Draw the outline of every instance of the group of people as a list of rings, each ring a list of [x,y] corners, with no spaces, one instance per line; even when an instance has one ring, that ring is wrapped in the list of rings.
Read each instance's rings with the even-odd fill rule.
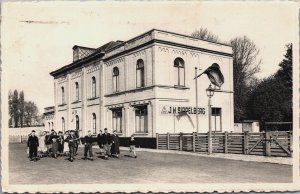
[[[72,162],[74,161],[77,154],[79,144],[84,144],[84,160],[88,159],[93,161],[93,152],[92,150],[94,141],[95,143],[96,141],[100,149],[100,154],[104,159],[108,160],[109,157],[114,157],[118,158],[120,153],[119,144],[120,146],[119,137],[114,130],[113,134],[109,134],[106,127],[103,134],[101,129],[96,138],[93,137],[91,131],[88,131],[88,134],[83,138],[79,138],[78,132],[77,134],[75,130],[66,131],[64,135],[60,130],[57,134],[52,128],[51,132],[40,132],[39,137],[36,136],[34,129],[29,136],[27,143],[29,157],[31,161],[36,161],[40,158],[45,157],[52,157],[56,158],[59,156],[69,156],[69,160]],[[129,150],[130,154],[133,153],[134,158],[138,158],[135,151],[135,140],[132,134],[130,141],[130,146]]]

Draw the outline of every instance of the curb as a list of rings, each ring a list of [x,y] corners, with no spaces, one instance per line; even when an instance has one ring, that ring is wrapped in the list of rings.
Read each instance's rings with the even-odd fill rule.
[[[136,151],[142,151],[156,153],[174,154],[183,155],[187,155],[200,157],[217,158],[242,161],[253,162],[268,163],[286,165],[293,165],[293,158],[291,157],[272,157],[262,156],[250,155],[232,154],[214,153],[211,155],[206,154],[202,153],[197,153],[181,151],[173,150],[162,150],[154,149],[140,148],[136,148]],[[130,148],[128,147],[120,147],[120,150],[127,150]]]

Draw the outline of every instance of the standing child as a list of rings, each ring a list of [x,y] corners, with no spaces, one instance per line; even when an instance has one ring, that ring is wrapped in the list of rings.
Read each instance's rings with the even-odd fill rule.
[[[91,132],[89,129],[88,133],[87,137],[86,135],[84,139],[85,143],[84,156],[84,160],[88,159],[87,158],[87,154],[89,151],[89,158],[92,162],[93,160],[92,145],[93,141],[93,137],[91,136]]]
[[[60,130],[58,133],[58,151],[59,155],[62,155],[64,150],[64,139],[63,134]]]
[[[68,142],[70,154],[70,160],[72,163],[75,159],[75,151],[77,144],[76,146],[78,139],[75,134],[75,131],[73,130],[71,130],[71,134],[66,138],[67,143]]]
[[[38,138],[39,137],[35,136],[35,130],[32,130],[31,136],[29,136],[27,143],[28,148],[29,146],[29,153],[30,161],[34,160],[36,163],[37,157],[37,151],[39,144]]]
[[[129,151],[130,153],[129,154],[130,156],[132,151],[134,155],[134,158],[137,158],[136,151],[135,152],[136,146],[136,142],[134,138],[134,135],[132,135],[130,140],[129,143],[130,147]]]
[[[64,153],[67,157],[69,154],[69,149],[68,142],[64,141]],[[66,140],[66,139],[69,135],[69,131],[66,131],[64,136],[64,140]]]

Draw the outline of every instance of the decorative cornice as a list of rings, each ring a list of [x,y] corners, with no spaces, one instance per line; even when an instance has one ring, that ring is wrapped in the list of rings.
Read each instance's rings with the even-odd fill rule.
[[[190,55],[193,57],[199,58],[199,54],[195,52],[192,52],[191,50]]]
[[[81,70],[71,73],[71,78],[72,80],[82,76],[83,73],[82,70]]]
[[[133,55],[134,57],[138,57],[144,55],[146,55],[146,51],[145,50],[141,50],[142,51],[135,52]]]
[[[111,61],[106,62],[105,64],[108,66],[109,66],[119,63],[123,62],[125,59],[124,57],[120,57],[122,58],[118,58]]]
[[[96,65],[98,64],[94,64],[87,67],[87,74],[92,73],[92,72],[100,70],[100,64]]]
[[[176,49],[172,49],[172,53],[178,55],[186,56],[187,54],[187,52],[182,50]]]
[[[158,50],[162,52],[169,53],[169,49],[167,47],[163,47],[159,46],[158,49]]]
[[[67,75],[65,75],[60,77],[59,76],[57,83],[58,81],[58,85],[59,84],[66,82],[67,82]]]

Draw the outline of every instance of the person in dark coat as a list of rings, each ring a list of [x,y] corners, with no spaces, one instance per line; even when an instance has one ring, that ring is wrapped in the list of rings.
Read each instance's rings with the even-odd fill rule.
[[[84,145],[85,143],[84,154],[84,160],[88,159],[87,158],[87,154],[89,151],[89,158],[92,162],[93,161],[93,157],[92,148],[93,138],[91,134],[91,132],[89,129],[88,134],[89,135],[85,136],[84,141],[85,141]]]
[[[75,134],[75,131],[73,130],[71,130],[71,134],[67,137],[65,141],[68,142],[69,149],[70,155],[69,153],[70,157],[70,161],[73,162],[75,159],[75,152],[76,146],[78,139]]]
[[[47,148],[47,155],[50,156],[51,155],[52,143],[51,136],[48,130],[46,133],[45,140],[45,144]]]
[[[77,155],[78,147],[80,143],[79,132],[79,130],[73,130],[75,131],[75,135],[77,139],[77,141],[75,147],[75,155]]]
[[[110,135],[107,131],[107,127],[106,129],[105,127],[104,132],[102,135],[102,143],[104,151],[105,159],[108,160],[108,156],[112,155],[111,154],[110,150],[111,148],[111,139]]]
[[[57,138],[58,142],[58,154],[61,155],[63,154],[64,150],[64,137],[62,131],[59,131],[58,134],[58,140]]]
[[[118,158],[119,153],[120,155],[119,144],[119,137],[116,133],[116,129],[115,131],[114,129],[113,134],[111,137],[111,144],[112,142],[111,150],[111,154],[116,157]]]
[[[97,136],[97,142],[100,149],[100,155],[104,154],[103,153],[103,138],[102,133],[103,135],[102,130],[100,130],[98,135]]]
[[[31,162],[32,160],[36,161],[37,159],[37,151],[39,144],[38,138],[39,137],[35,136],[35,130],[32,130],[31,136],[29,136],[27,143],[27,147],[29,147],[29,155]]]
[[[57,158],[58,146],[58,136],[56,132],[52,132],[54,133],[51,135],[52,146],[52,150],[53,156],[55,158]]]
[[[135,152],[136,146],[136,142],[134,138],[134,135],[132,135],[130,140],[129,143],[130,147],[129,151],[129,155],[131,155],[132,152],[134,154],[134,158],[137,158],[136,151]]]

